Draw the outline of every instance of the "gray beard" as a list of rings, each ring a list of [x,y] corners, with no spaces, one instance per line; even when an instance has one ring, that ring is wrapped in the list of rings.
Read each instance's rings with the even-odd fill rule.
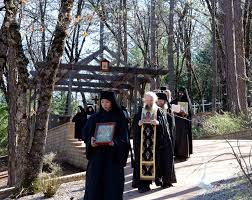
[[[151,110],[153,106],[152,104],[152,106],[146,105],[145,108],[147,110]]]

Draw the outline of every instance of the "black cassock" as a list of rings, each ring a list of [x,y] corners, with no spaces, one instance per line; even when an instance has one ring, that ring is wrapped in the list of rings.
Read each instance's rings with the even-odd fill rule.
[[[128,140],[127,123],[125,119],[121,117],[117,114],[113,112],[100,111],[100,112],[91,116],[88,121],[85,128],[84,136],[84,140],[86,144],[86,154],[88,161],[86,180],[86,184],[84,200],[123,200],[124,180],[124,168],[126,164],[128,155]],[[105,123],[108,122],[115,122],[116,124],[114,139],[114,146],[105,146],[91,147],[91,137],[94,136],[95,131],[96,123]]]
[[[188,114],[186,118],[184,118],[178,114],[175,115],[175,123],[176,129],[175,140],[174,155],[177,157],[182,157],[187,158],[193,153],[192,134],[192,127],[191,118],[192,120],[191,103],[186,99],[185,98],[178,100],[177,98],[170,103],[178,105],[178,102],[188,102]]]
[[[84,112],[79,112],[73,117],[72,122],[75,122],[75,138],[78,139],[82,139],[82,133],[84,128],[87,121],[87,114]]]
[[[157,127],[156,132],[156,158],[155,162],[156,168],[156,180],[162,177],[163,183],[175,183],[176,181],[175,171],[174,169],[173,148],[172,141],[170,136],[168,124],[166,117],[164,117],[164,113],[158,108],[157,119],[160,123]],[[138,113],[134,116],[133,125],[133,140],[135,160],[134,166],[133,179],[134,186],[139,188],[143,187],[152,183],[152,181],[140,180],[140,155],[141,133],[141,127],[137,124],[141,118],[142,109],[140,109]]]
[[[176,129],[175,118],[174,114],[171,113],[171,105],[172,104],[168,103],[167,116],[167,122],[168,120],[170,134],[173,146],[174,149],[175,143],[176,133]]]

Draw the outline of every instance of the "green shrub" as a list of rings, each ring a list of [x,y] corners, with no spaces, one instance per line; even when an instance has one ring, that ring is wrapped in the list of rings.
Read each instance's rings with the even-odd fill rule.
[[[193,123],[192,130],[194,138],[197,139],[205,137],[220,135],[223,135],[239,131],[243,129],[247,128],[247,126],[245,126],[246,122],[242,116],[236,116],[229,113],[219,114],[215,114],[206,118],[203,122],[199,123]]]
[[[40,191],[42,191],[44,195],[45,198],[49,198],[53,197],[56,193],[59,187],[60,187],[60,183],[56,176],[52,174],[49,174],[44,172],[42,173],[41,173],[39,177],[39,181]]]
[[[47,181],[49,182],[45,182],[43,186],[43,193],[45,198],[49,198],[53,197],[56,193],[60,185],[61,184],[57,181]]]
[[[44,155],[43,160],[43,165],[42,172],[49,174],[50,174],[51,177],[57,177],[62,175],[62,170],[60,166],[56,162],[56,154],[52,152],[51,153]]]
[[[60,185],[60,183],[56,178],[62,175],[62,170],[60,166],[60,165],[55,162],[56,158],[56,154],[51,152],[51,153],[44,155],[43,160],[43,167],[42,172],[39,176],[39,184],[38,184],[40,189],[43,193],[46,198],[50,198],[54,196],[56,193]]]

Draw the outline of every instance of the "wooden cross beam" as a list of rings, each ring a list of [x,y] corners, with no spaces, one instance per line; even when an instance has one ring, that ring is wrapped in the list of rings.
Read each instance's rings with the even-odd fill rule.
[[[156,69],[150,68],[146,68],[128,67],[110,67],[108,72],[113,72],[131,74],[135,74],[150,75],[154,76],[161,75],[166,75],[168,72],[168,70],[162,68]],[[100,72],[100,65],[90,65],[72,64],[65,64],[61,63],[60,65],[60,69],[58,70],[64,70],[66,69],[75,71],[79,71],[83,70],[93,72]],[[40,62],[36,64],[39,66],[43,66],[47,64],[44,62]]]
[[[114,88],[113,83],[107,83],[91,82],[85,82],[77,81],[73,81],[71,82],[72,86],[89,87],[93,87],[110,88]],[[122,85],[118,85],[116,88],[124,89],[128,89],[133,88],[128,84],[120,84]],[[69,85],[69,81],[63,80],[61,80],[57,82],[56,85]]]
[[[166,75],[168,72],[168,70],[162,69],[144,68],[128,67],[110,67],[109,70],[109,72],[126,73],[136,74],[151,75]],[[60,68],[63,69],[69,69],[76,70],[81,71],[79,70],[94,71],[100,71],[100,66],[98,65],[84,65],[66,64],[60,64]]]
[[[103,88],[77,88],[75,87],[71,89],[73,93],[74,92],[83,92],[92,93],[96,93],[96,94],[103,90]],[[68,87],[58,87],[58,86],[54,88],[54,91],[67,91],[69,90]],[[117,89],[113,89],[111,90],[117,93],[120,91]]]
[[[72,78],[75,79],[88,79],[100,81],[106,82],[104,81],[121,81],[123,78],[124,82],[126,80],[131,82],[134,81],[131,76],[126,74],[122,75],[113,75],[95,74],[83,74],[75,73],[77,74],[72,74]],[[68,78],[67,74],[63,74],[59,72],[57,75],[57,81],[61,80],[68,79]],[[137,77],[138,82],[142,82],[148,79],[142,77]],[[35,71],[30,71],[31,74],[34,78],[37,74],[37,72]],[[125,80],[124,76],[125,77],[128,76]]]

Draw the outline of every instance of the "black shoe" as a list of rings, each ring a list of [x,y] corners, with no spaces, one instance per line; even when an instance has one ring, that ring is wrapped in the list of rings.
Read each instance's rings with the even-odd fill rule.
[[[161,180],[160,179],[156,179],[158,180],[155,180],[155,183],[157,187],[161,186],[162,184]]]
[[[188,158],[186,157],[181,156],[177,156],[176,158],[175,156],[175,160],[179,162],[184,162],[188,160]]]
[[[132,188],[138,188],[137,184],[133,181],[132,184]]]
[[[143,187],[138,189],[139,193],[145,193],[151,190],[149,186],[145,186],[147,187]]]
[[[161,186],[161,188],[165,189],[166,188],[172,187],[174,186],[170,183],[163,183]]]

